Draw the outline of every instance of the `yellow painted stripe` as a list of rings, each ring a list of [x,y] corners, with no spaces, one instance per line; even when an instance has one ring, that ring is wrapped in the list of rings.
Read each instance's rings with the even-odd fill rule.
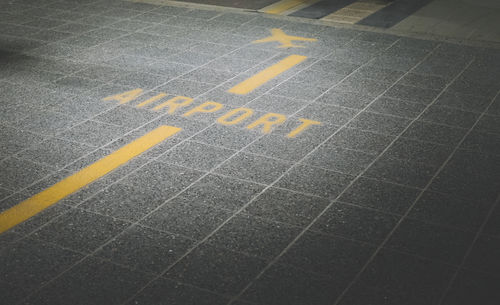
[[[283,0],[268,6],[260,10],[262,12],[270,14],[280,14],[297,6],[304,4],[308,0]]]
[[[358,1],[351,4],[322,18],[320,20],[328,21],[332,21],[342,23],[346,23],[353,24],[365,18],[381,9],[391,3],[389,1],[381,0],[364,0],[362,1]]]
[[[170,126],[161,126],[117,150],[109,155],[90,165],[26,200],[0,214],[0,234],[35,215],[56,203],[62,199],[105,175],[168,138],[172,136],[182,129]]]
[[[299,55],[290,55],[279,62],[263,70],[251,77],[240,83],[228,90],[228,92],[235,94],[242,95],[247,94],[252,91],[261,86],[267,82],[272,79],[296,65],[304,61],[308,57]]]

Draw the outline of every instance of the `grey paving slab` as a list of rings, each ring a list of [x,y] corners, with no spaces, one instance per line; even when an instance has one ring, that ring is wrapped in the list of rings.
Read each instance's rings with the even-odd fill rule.
[[[500,137],[498,134],[473,131],[467,136],[461,146],[461,148],[475,151],[480,153],[493,154],[500,154],[499,147],[500,147],[499,142]]]
[[[33,133],[16,129],[6,126],[2,126],[0,130],[1,135],[0,140],[1,145],[0,152],[1,156],[7,156],[18,152],[24,148],[28,147],[42,141],[44,137]]]
[[[475,123],[478,118],[478,114],[459,110],[442,107],[434,105],[426,109],[426,111],[422,114],[421,119],[422,121],[426,121],[438,123],[464,128],[470,128]]]
[[[85,121],[85,122],[59,134],[60,137],[69,139],[69,140],[96,146],[100,146],[119,138],[125,134],[130,129],[127,127],[123,127],[99,122],[95,121]]]
[[[204,130],[200,133],[193,137],[193,140],[205,143],[238,150],[243,148],[251,143],[260,136],[257,132],[241,129],[240,130],[224,126],[218,125],[214,125]]]
[[[180,144],[159,157],[159,161],[178,165],[200,170],[204,170],[206,171],[210,170],[224,161],[236,152],[235,151],[223,148],[190,141],[188,141]]]
[[[311,230],[328,234],[337,235],[364,242],[375,243],[381,242],[395,226],[400,217],[390,214],[386,214],[382,212],[374,210],[336,202],[324,213],[312,227]],[[353,223],[360,224],[356,226],[349,225]]]
[[[422,104],[407,102],[403,100],[394,99],[392,98],[382,97],[375,100],[367,109],[368,111],[373,112],[403,117],[412,119],[417,117],[423,112],[427,105]]]
[[[451,267],[446,265],[404,254],[382,250],[356,281],[353,286],[339,303],[345,305],[368,301],[375,302],[383,302],[395,304],[403,300],[420,302],[421,301],[431,304],[439,301],[442,291],[452,276],[454,271]],[[423,290],[427,293],[422,295]],[[413,295],[410,291],[417,293]]]
[[[108,304],[119,304],[123,302],[142,286],[144,286],[152,277],[142,273],[129,270],[95,258],[89,257],[74,267],[71,271],[66,273],[32,296],[24,304],[64,304],[68,303],[81,304],[85,304],[89,302],[100,302]]]
[[[55,277],[82,258],[82,255],[50,244],[31,239],[24,240],[11,243],[9,247],[3,248],[0,254],[2,265],[2,278],[1,276],[2,290],[4,299],[10,303],[17,303],[26,297],[26,295]],[[21,279],[20,274],[24,275]]]
[[[437,171],[437,167],[425,163],[409,159],[401,159],[392,157],[388,155],[385,155],[380,158],[368,168],[364,175],[368,177],[405,185],[413,187],[422,188],[426,185]]]
[[[264,188],[263,186],[254,183],[237,180],[231,178],[214,175],[208,175],[197,182],[181,194],[181,196],[194,202],[211,205],[218,208],[230,210],[236,210],[240,208],[261,192]]]
[[[368,112],[363,112],[355,117],[347,126],[347,127],[359,129],[383,134],[396,136],[404,130],[411,122],[410,120],[399,117],[391,116]]]
[[[444,299],[443,304],[449,305],[454,304],[466,304],[474,300],[480,299],[484,299],[487,304],[494,304],[499,297],[495,287],[499,284],[499,280],[498,276],[467,270],[461,270],[458,275],[451,288],[446,295]]]
[[[180,196],[167,202],[142,221],[140,222],[144,225],[158,230],[175,233],[196,240],[200,240],[206,237],[233,214],[228,211],[219,209],[209,205],[205,205],[203,202],[199,202]],[[192,224],[196,224],[194,227]]]
[[[131,107],[116,107],[99,115],[93,118],[97,121],[102,122],[109,124],[117,125],[127,129],[132,129],[143,125],[157,118],[160,114],[156,112],[152,112],[144,109],[139,109]]]
[[[30,160],[40,164],[45,164],[52,167],[61,168],[95,149],[86,145],[67,141],[59,139],[48,139],[29,148],[17,154],[16,157],[26,160]]]
[[[217,168],[214,172],[220,174],[245,180],[255,181],[256,182],[265,184],[269,184],[281,176],[288,169],[292,166],[292,163],[245,153],[238,153],[238,154],[225,161],[222,165]]]
[[[52,172],[53,168],[35,163],[31,161],[23,160],[15,158],[6,158],[0,162],[0,168],[2,173],[0,180],[0,186],[9,189],[14,190],[18,190],[28,186],[34,182],[42,178]]]
[[[245,208],[244,212],[261,218],[287,223],[298,226],[306,226],[311,223],[314,218],[327,206],[328,200],[319,197],[311,196],[276,188],[269,188],[250,203],[250,205]]]
[[[467,250],[471,244],[475,234],[471,232],[466,232],[441,226],[408,219],[402,222],[391,237],[386,246],[388,248],[395,249],[411,253],[445,263],[456,265],[460,264]]]
[[[353,204],[391,213],[400,215],[404,214],[413,203],[419,193],[419,190],[403,186],[371,179],[361,178],[355,181],[342,195],[339,199],[339,201]]]
[[[439,92],[438,90],[418,88],[419,87],[400,85],[395,85],[388,90],[383,96],[386,97],[404,100],[410,102],[420,103],[425,104],[429,104],[438,96]]]
[[[128,225],[128,223],[105,216],[79,210],[73,209],[61,217],[56,219],[32,234],[33,238],[48,241],[76,251],[91,252],[98,248],[106,241],[122,232]]]
[[[454,194],[445,194],[427,191],[420,197],[410,212],[408,217],[422,221],[426,221],[467,230],[473,231],[485,222],[487,213],[491,207],[491,201],[481,198],[466,198],[460,197]]]
[[[383,156],[385,157],[394,158],[416,162],[421,162],[433,167],[437,168],[449,157],[452,152],[452,148],[448,146],[429,143],[420,142],[402,138],[395,141],[386,151]]]
[[[328,170],[315,168],[305,165],[301,165],[293,168],[277,182],[277,186],[290,189],[296,191],[312,194],[327,198],[334,198],[345,188],[353,177],[345,174]]]
[[[300,233],[301,229],[290,225],[277,223],[271,221],[255,218],[249,215],[239,214],[226,223],[213,235],[206,242],[219,247],[223,247],[234,251],[248,254],[266,259],[271,259],[277,255]]]
[[[445,91],[445,93],[439,96],[439,97],[436,101],[436,105],[450,107],[455,108],[466,111],[481,112],[486,109],[491,100],[487,98],[479,96],[467,95],[459,94]]]
[[[156,191],[168,195],[172,195],[180,191],[188,186],[202,176],[202,172],[177,166],[159,162],[152,162],[142,167],[137,171],[123,179],[122,183],[133,186],[137,188],[154,192]]]
[[[331,236],[318,233],[306,232],[285,254],[279,261],[283,263],[288,264],[326,276],[332,276],[338,279],[347,281],[353,278],[354,275],[361,270],[363,264],[373,253],[375,249],[373,245],[358,242],[335,236]]]
[[[455,128],[448,126],[420,121],[420,120],[413,122],[403,134],[402,137],[414,139],[422,141],[427,141],[441,144],[450,145],[456,145],[462,138],[466,134],[467,130],[460,128]]]
[[[302,270],[287,266],[275,265],[267,270],[265,274],[256,281],[252,285],[241,298],[247,300],[260,304],[293,304],[297,305],[306,302],[312,302],[315,304],[328,304],[339,295],[344,285],[336,283],[333,278],[310,273]]]
[[[455,194],[469,198],[479,197],[489,200],[493,200],[498,194],[498,179],[499,157],[495,155],[491,155],[479,154],[467,151],[458,151],[451,159],[450,161],[436,178],[430,189],[450,194]]]
[[[168,278],[226,295],[230,296],[236,294],[250,282],[264,266],[264,261],[260,259],[218,248],[206,245],[197,248],[171,269],[164,275]]]
[[[404,72],[396,70],[389,69],[384,67],[378,67],[374,66],[364,65],[352,74],[357,77],[373,79],[383,82],[391,83],[396,81],[403,76]]]
[[[98,251],[95,255],[138,270],[158,274],[162,272],[190,247],[193,242],[191,240],[167,233],[157,231],[139,226],[135,226],[128,229],[110,243]]]
[[[348,149],[332,145],[328,143],[320,146],[310,155],[303,161],[304,163],[351,175],[356,175],[363,171],[375,158],[372,154]]]
[[[137,221],[155,209],[162,204],[168,199],[167,195],[160,193],[155,193],[136,187],[120,184],[115,184],[98,193],[80,204],[79,208],[120,219],[128,221]]]
[[[160,278],[147,286],[139,295],[129,302],[131,304],[177,304],[196,305],[200,304],[205,305],[222,305],[227,303],[229,299],[216,294],[174,281],[166,279]]]
[[[45,111],[40,111],[42,112],[34,113],[30,116],[15,122],[11,125],[17,128],[36,133],[44,135],[54,135],[59,132],[63,131],[70,128],[76,124],[70,117],[62,114]]]

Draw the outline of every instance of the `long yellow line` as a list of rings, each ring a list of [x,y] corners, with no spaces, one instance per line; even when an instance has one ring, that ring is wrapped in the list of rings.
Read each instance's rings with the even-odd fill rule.
[[[66,178],[26,200],[0,214],[0,234],[35,215],[85,186],[109,173],[110,172],[180,131],[182,129],[172,126],[161,126],[117,150],[109,155],[88,166],[76,173]]]
[[[268,6],[260,10],[262,12],[270,14],[280,14],[286,11],[295,7],[303,4],[308,1],[304,0],[283,0]]]
[[[263,70],[228,90],[228,92],[235,94],[242,95],[248,94],[250,92],[261,86],[267,82],[272,79],[296,65],[304,61],[308,57],[299,55],[290,55],[279,62]]]

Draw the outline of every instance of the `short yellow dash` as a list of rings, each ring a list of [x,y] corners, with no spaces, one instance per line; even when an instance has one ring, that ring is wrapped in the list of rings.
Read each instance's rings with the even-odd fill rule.
[[[299,55],[290,55],[277,63],[263,70],[228,90],[231,93],[240,95],[244,95],[249,93],[277,76],[282,73],[288,70],[294,66],[304,61],[308,57]]]
[[[88,166],[76,173],[66,178],[26,200],[0,214],[0,234],[22,222],[25,221],[64,198],[105,175],[168,138],[179,132],[181,128],[170,126],[161,126],[117,150],[107,156]]]

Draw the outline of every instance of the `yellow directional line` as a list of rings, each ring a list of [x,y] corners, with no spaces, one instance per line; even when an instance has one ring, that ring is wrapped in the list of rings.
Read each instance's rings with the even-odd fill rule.
[[[290,55],[279,62],[263,70],[228,90],[231,93],[240,95],[244,95],[249,93],[277,76],[282,73],[288,70],[294,66],[304,61],[308,57],[299,55]]]
[[[105,175],[168,138],[179,132],[181,128],[170,126],[161,126],[117,150],[109,155],[90,165],[50,187],[0,214],[0,234],[35,215],[56,203],[62,199]]]

